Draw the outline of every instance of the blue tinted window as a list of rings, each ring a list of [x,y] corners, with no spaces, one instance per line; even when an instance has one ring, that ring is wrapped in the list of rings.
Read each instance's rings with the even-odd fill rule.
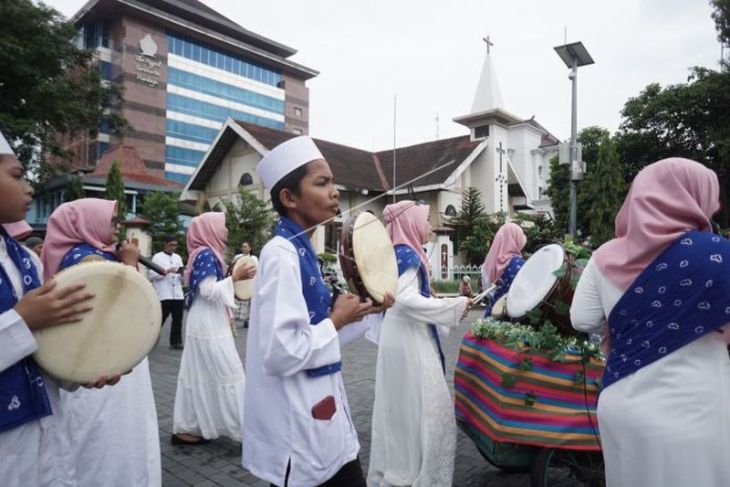
[[[175,164],[196,167],[205,155],[204,152],[174,146],[166,145],[165,150],[165,158],[166,162]]]
[[[111,75],[112,67],[111,63],[105,61],[101,61],[100,65],[101,71],[101,75],[102,79],[107,80],[111,80]]]
[[[194,42],[170,33],[168,33],[168,41],[169,49],[174,53],[205,64],[262,82],[276,87],[281,79],[281,74],[275,70],[264,67],[254,62],[225,54],[203,43]]]
[[[192,175],[189,175],[178,173],[167,171],[165,171],[165,177],[166,179],[178,182],[185,185],[191,176]]]
[[[195,91],[227,100],[281,114],[284,114],[285,108],[284,100],[264,95],[208,78],[187,72],[174,68],[168,68],[168,84],[178,86]]]
[[[219,130],[169,119],[167,120],[166,135],[186,140],[203,143],[209,143],[213,141]]]
[[[168,110],[203,118],[216,121],[223,122],[229,117],[246,122],[277,129],[284,129],[284,123],[282,122],[225,107],[220,106],[186,97],[179,95],[167,93],[167,108]]]

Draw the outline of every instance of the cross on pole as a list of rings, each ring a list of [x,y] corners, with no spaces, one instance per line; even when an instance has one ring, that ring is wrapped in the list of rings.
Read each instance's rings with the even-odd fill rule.
[[[494,46],[495,45],[491,42],[490,37],[488,34],[487,36],[483,38],[483,40],[486,44],[487,48],[487,54],[491,53],[490,52],[490,47]]]
[[[503,175],[503,156],[506,151],[504,149],[501,140],[496,151],[499,155],[499,174],[496,179],[499,185],[500,203],[500,212],[504,214],[504,184],[507,178]]]

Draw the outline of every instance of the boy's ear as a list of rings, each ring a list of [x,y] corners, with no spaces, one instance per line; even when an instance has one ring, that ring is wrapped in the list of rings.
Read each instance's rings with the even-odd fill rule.
[[[290,209],[295,209],[299,206],[296,198],[292,191],[284,187],[279,193],[279,199],[281,203],[285,208]]]

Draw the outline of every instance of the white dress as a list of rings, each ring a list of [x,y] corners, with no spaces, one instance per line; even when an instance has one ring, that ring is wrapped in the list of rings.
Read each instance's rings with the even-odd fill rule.
[[[61,400],[66,419],[66,427],[73,449],[76,473],[80,486],[97,487],[149,487],[161,485],[161,459],[157,416],[148,363],[146,358],[130,372],[123,376],[117,385],[100,389],[90,389],[80,388],[73,392],[61,391]]]
[[[0,433],[0,484],[6,487],[26,487],[31,486],[54,487],[73,487],[77,485],[72,452],[64,426],[64,419],[59,397],[59,383],[44,373],[43,377],[53,414]],[[13,309],[0,314],[0,372],[36,351],[37,344],[25,321]],[[0,262],[12,283],[18,296],[23,296],[22,276],[8,255],[4,239],[0,236]],[[43,274],[39,260],[30,252],[32,261],[41,279]]]
[[[724,487],[730,484],[730,362],[726,345],[718,334],[710,333],[609,386],[600,394],[597,411],[608,487]],[[624,293],[604,277],[594,261],[590,260],[580,279],[571,308],[572,325],[581,332],[606,334],[605,319]]]
[[[227,307],[235,308],[233,282],[230,277],[217,282],[212,275],[201,282],[196,296],[187,315],[185,345],[181,360],[174,406],[173,433],[187,433],[209,439],[225,436],[236,441],[241,441],[242,416],[245,381],[244,369],[236,348]]]
[[[419,276],[413,267],[400,276],[395,306],[387,311],[381,327],[376,373],[375,402],[373,411],[371,452],[367,482],[369,486],[447,486],[452,485],[456,442],[456,427],[453,403],[444,374],[435,342],[428,325],[429,323],[453,328],[457,326],[467,304],[467,297],[440,299],[423,297],[420,293]]]

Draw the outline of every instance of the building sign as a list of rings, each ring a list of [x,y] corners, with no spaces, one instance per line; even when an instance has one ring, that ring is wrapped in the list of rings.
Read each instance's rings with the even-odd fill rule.
[[[151,87],[156,87],[160,82],[161,77],[160,68],[162,65],[162,61],[154,60],[158,49],[157,45],[149,34],[140,39],[140,53],[135,56],[135,68],[137,72],[136,79],[146,84]]]

